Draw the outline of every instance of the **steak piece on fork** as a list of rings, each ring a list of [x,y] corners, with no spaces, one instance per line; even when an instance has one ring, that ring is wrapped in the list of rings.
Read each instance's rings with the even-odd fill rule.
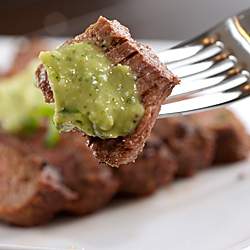
[[[63,46],[88,41],[102,49],[103,53],[111,62],[114,65],[120,64],[129,66],[137,79],[138,85],[138,90],[141,97],[141,102],[144,108],[144,115],[132,134],[115,138],[102,139],[98,137],[88,136],[87,144],[93,151],[94,156],[101,162],[114,166],[118,166],[122,164],[127,164],[135,160],[140,152],[141,152],[155,122],[161,108],[161,104],[171,93],[175,85],[179,84],[179,79],[167,68],[165,64],[161,63],[158,57],[154,54],[150,48],[136,42],[131,36],[128,29],[115,20],[110,21],[101,16],[96,23],[92,25],[82,34],[77,36],[73,39],[64,43]],[[37,85],[43,92],[46,102],[54,102],[53,93],[50,87],[49,79],[44,65],[39,65],[35,74]]]

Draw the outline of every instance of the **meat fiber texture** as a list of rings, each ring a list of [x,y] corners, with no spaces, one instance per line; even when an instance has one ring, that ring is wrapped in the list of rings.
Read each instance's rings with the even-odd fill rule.
[[[68,133],[64,132],[60,133],[60,138],[59,142],[50,148],[45,147],[43,142],[46,135],[46,129],[40,129],[34,136],[26,142],[40,155],[52,164],[59,167],[61,169],[65,185],[78,194],[78,198],[67,202],[62,210],[77,215],[83,215],[92,213],[106,205],[114,197],[118,190],[119,184],[118,180],[112,172],[112,168],[106,165],[99,164],[99,162],[94,158],[92,153],[85,143],[86,138],[81,138],[78,132],[72,132]]]
[[[77,199],[77,194],[71,190],[64,184],[62,175],[60,169],[49,164],[40,156],[32,151],[26,144],[14,137],[1,133],[0,136],[0,179],[0,220],[11,223],[12,224],[24,226],[35,226],[47,222],[70,201]]]
[[[179,84],[179,80],[159,59],[152,51],[149,47],[143,45],[138,43],[132,39],[128,29],[115,20],[110,21],[101,16],[96,23],[92,25],[82,34],[69,41],[65,42],[63,46],[84,41],[89,41],[101,48],[113,64],[129,65],[138,80],[138,89],[145,112],[141,121],[135,129],[134,133],[126,136],[104,140],[97,137],[87,136],[87,146],[92,149],[94,155],[100,162],[105,163],[111,166],[118,166],[122,164],[126,164],[134,161],[142,150],[146,140],[149,136],[152,128],[160,111],[161,105],[166,98],[170,95],[175,85]],[[53,94],[50,88],[46,70],[43,65],[40,65],[35,74],[38,85],[43,92],[46,102],[54,102]]]

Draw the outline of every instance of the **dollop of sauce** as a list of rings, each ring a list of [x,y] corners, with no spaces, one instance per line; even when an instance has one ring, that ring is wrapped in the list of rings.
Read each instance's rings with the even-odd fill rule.
[[[133,132],[140,121],[144,114],[144,108],[141,102],[141,98],[138,92],[137,85],[137,79],[131,70],[129,66],[119,65],[113,65],[100,48],[88,41],[84,41],[79,43],[63,46],[54,51],[41,52],[39,57],[47,70],[50,83],[54,95],[55,103],[55,114],[53,120],[59,131],[68,131],[77,129],[91,136],[96,136],[104,139],[127,135]]]

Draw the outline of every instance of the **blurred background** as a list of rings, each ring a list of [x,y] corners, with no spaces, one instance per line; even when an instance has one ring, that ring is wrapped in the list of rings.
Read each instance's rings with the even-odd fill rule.
[[[28,34],[51,35],[56,36],[74,36],[84,31],[90,24],[95,22],[100,15],[102,15],[110,19],[116,19],[129,28],[134,38],[139,39],[159,39],[182,40],[190,38],[220,21],[228,16],[250,7],[250,0],[90,0],[92,1],[81,0],[0,0],[1,4],[0,13],[0,34],[5,34],[10,35],[15,34],[19,35]]]

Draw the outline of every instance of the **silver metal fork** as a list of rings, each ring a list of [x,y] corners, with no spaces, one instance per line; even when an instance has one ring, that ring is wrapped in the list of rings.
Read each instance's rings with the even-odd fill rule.
[[[247,10],[228,18],[220,24],[190,41],[184,42],[168,50],[162,52],[158,54],[161,61],[165,63],[174,74],[178,75],[181,80],[181,84],[175,87],[166,104],[163,104],[158,118],[162,118],[174,116],[190,114],[221,107],[246,97],[250,96],[250,9]]]

